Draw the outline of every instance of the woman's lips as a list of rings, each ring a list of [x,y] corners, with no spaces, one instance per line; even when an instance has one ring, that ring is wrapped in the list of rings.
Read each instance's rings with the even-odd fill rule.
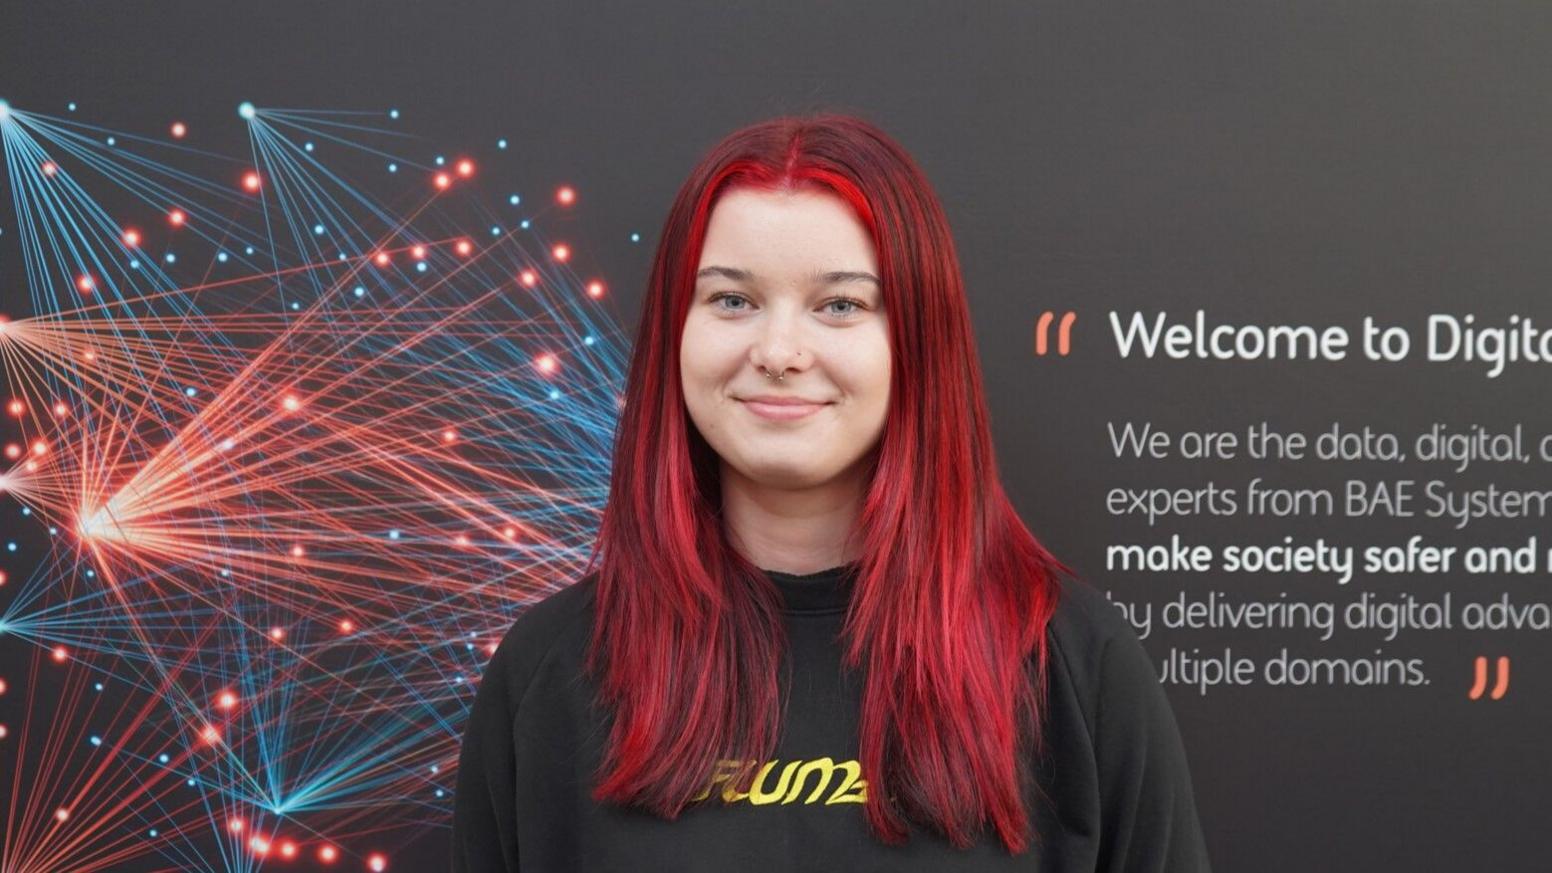
[[[791,420],[800,419],[811,415],[826,404],[818,403],[780,404],[768,403],[750,400],[740,401],[755,414],[770,420]]]

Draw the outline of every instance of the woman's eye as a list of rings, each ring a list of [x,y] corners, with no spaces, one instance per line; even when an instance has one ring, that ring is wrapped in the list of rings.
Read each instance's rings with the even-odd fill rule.
[[[821,307],[833,307],[839,305],[844,308],[838,309],[830,309],[831,314],[843,317],[850,317],[865,308],[860,300],[847,297],[838,297],[825,302]],[[727,300],[732,300],[744,304],[748,303],[747,299],[740,295],[729,292],[720,292],[711,296],[707,302],[726,311],[741,311],[747,307],[742,305],[736,306],[717,306]]]

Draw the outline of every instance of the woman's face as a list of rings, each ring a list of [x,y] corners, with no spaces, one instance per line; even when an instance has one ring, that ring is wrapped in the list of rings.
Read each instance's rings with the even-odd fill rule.
[[[739,188],[724,193],[712,210],[683,334],[680,356],[683,394],[694,425],[724,463],[724,482],[729,472],[757,485],[786,490],[815,489],[855,472],[882,432],[890,389],[891,356],[876,255],[868,231],[846,202],[834,194],[807,189],[778,193]],[[769,407],[755,401],[761,397],[807,402],[805,406]]]

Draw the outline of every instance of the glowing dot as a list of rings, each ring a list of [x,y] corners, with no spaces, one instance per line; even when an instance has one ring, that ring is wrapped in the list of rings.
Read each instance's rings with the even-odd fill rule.
[[[447,189],[451,183],[451,177],[445,173],[437,173],[434,178],[435,186],[439,189]]]
[[[473,162],[468,159],[461,159],[456,166],[456,172],[461,176],[466,178],[472,176],[475,168]]]
[[[308,152],[313,152],[315,147],[313,143],[309,141],[304,144],[304,150]]]
[[[342,633],[348,634],[353,632],[355,627],[353,622],[347,618],[339,622],[339,628]]]
[[[423,260],[426,256],[427,252],[425,247],[421,245],[418,245],[413,247],[411,251],[412,257],[416,260]]]
[[[441,166],[445,164],[445,158],[439,155],[435,159],[435,163],[437,166]]]
[[[243,177],[243,185],[244,189],[251,193],[259,191],[261,184],[261,176],[255,171],[249,171]]]
[[[509,204],[514,206],[520,204],[521,200],[520,196],[517,194],[511,194],[508,199]]]
[[[0,695],[6,694],[7,689],[7,684],[3,678],[0,678]]]
[[[0,585],[4,585],[8,579],[7,575],[4,571],[0,571]]]
[[[57,821],[62,822],[66,821],[69,817],[70,814],[68,808],[60,807],[55,812],[54,816]]]
[[[182,122],[174,122],[170,128],[171,135],[175,138],[183,138],[187,132],[187,126]]]
[[[294,412],[300,409],[301,405],[301,401],[294,395],[287,394],[282,401],[282,406],[285,411],[290,412]]]
[[[219,707],[229,710],[235,707],[237,703],[237,697],[233,692],[227,691],[219,694]]]
[[[447,429],[442,432],[443,441],[447,443],[451,443],[455,441],[457,437],[456,431],[452,429]]]
[[[53,161],[45,161],[41,166],[41,170],[45,176],[52,177],[57,173],[58,167]]]
[[[544,373],[549,374],[554,373],[558,366],[558,362],[554,355],[546,353],[537,358],[535,364]]]
[[[0,739],[5,739],[8,735],[8,729],[4,724],[0,724]]]
[[[239,104],[238,111],[239,116],[245,119],[253,119],[256,114],[256,107],[250,102],[245,101]]]
[[[460,240],[456,245],[456,250],[460,255],[467,256],[472,252],[473,248],[472,243],[467,240]]]
[[[92,736],[89,740],[91,744],[95,747],[100,747],[101,743],[101,738],[96,736]]]
[[[508,141],[504,138],[498,140],[497,145],[499,149],[506,149],[508,146]]]
[[[175,227],[180,227],[184,225],[187,219],[187,215],[182,209],[174,208],[168,212],[168,222]]]
[[[260,836],[254,835],[249,842],[249,846],[255,854],[262,856],[267,855],[270,848],[269,842]]]
[[[77,277],[76,285],[79,290],[84,293],[89,293],[93,291],[95,286],[93,278],[89,275],[83,275]]]
[[[333,863],[338,857],[338,850],[334,847],[329,845],[321,846],[318,852],[318,858],[325,863]]]
[[[325,231],[324,225],[320,224],[315,224],[313,228],[313,232],[317,235],[322,235]]]
[[[601,281],[593,280],[587,286],[587,292],[589,296],[595,299],[601,298],[605,292],[605,286]]]
[[[514,538],[516,534],[515,528],[509,526],[504,528],[502,532],[503,537],[510,540]]]
[[[283,857],[288,859],[293,858],[297,855],[298,850],[295,843],[288,840],[283,842],[280,847],[280,853]]]
[[[364,296],[366,289],[362,286],[354,286],[353,292],[355,296],[359,298]]]
[[[398,168],[397,163],[389,163],[387,166],[388,172],[392,173],[396,173]]]
[[[68,415],[68,407],[62,402],[57,402],[53,408],[54,412],[57,417],[62,417]]]
[[[532,270],[524,270],[520,275],[520,280],[522,284],[528,287],[533,287],[537,282],[537,274]]]
[[[632,242],[639,242],[641,238],[639,233],[633,233],[629,236]]]
[[[559,204],[568,206],[573,204],[576,199],[576,192],[571,186],[564,186],[556,191],[556,199]]]
[[[385,252],[378,252],[373,259],[378,267],[387,267],[391,262],[391,257]]]
[[[244,820],[235,818],[229,821],[228,825],[228,829],[232,834],[241,833],[245,827]]]
[[[390,109],[389,114],[390,119],[398,119],[400,114],[398,109]]]
[[[62,646],[56,646],[52,651],[52,657],[57,662],[64,662],[68,656],[68,652],[66,648]]]
[[[122,234],[122,240],[125,246],[133,248],[139,246],[141,241],[141,235],[136,229],[130,228],[126,228]]]
[[[19,445],[13,443],[7,445],[5,449],[5,454],[8,459],[14,460],[19,457],[21,453],[21,449]]]
[[[569,260],[571,251],[568,245],[563,243],[557,245],[552,248],[552,255],[555,260],[563,262]]]
[[[379,853],[374,853],[367,858],[367,867],[374,873],[382,873],[387,867],[387,861],[386,857]]]
[[[284,629],[279,627],[272,627],[269,632],[269,635],[273,640],[278,641],[282,640],[284,636]]]
[[[168,264],[176,262],[176,256],[173,252],[169,252],[165,255],[164,259]]]

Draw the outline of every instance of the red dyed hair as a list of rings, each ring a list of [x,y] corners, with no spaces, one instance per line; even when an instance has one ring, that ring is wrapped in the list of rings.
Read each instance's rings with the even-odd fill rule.
[[[719,459],[689,420],[680,382],[679,349],[709,216],[720,195],[737,186],[776,191],[812,185],[843,197],[868,229],[878,257],[892,353],[891,395],[881,439],[870,455],[872,477],[851,542],[861,543],[859,573],[843,629],[844,662],[865,675],[859,740],[869,828],[884,843],[906,842],[909,820],[930,827],[959,847],[970,846],[988,822],[1012,854],[1039,840],[1023,802],[1041,742],[1047,656],[1046,629],[1057,600],[1057,573],[1071,573],[1022,524],[999,482],[965,293],[951,234],[936,195],[905,150],[874,125],[848,115],[772,119],[735,131],[709,151],[680,189],[662,229],[631,360],[615,445],[610,492],[587,572],[597,569],[596,616],[587,667],[615,718],[592,797],[674,819],[707,784],[719,759],[747,762],[728,784],[747,791],[753,767],[774,754],[783,704],[778,672],[786,642],[780,592],[764,573],[731,547],[720,522]]]

